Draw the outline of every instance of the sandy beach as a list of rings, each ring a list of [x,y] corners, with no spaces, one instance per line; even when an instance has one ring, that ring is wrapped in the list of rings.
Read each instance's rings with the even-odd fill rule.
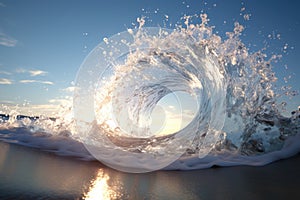
[[[120,172],[104,166],[100,162],[82,161],[75,158],[58,156],[51,153],[41,151],[36,149],[0,142],[0,199],[300,199],[299,189],[300,183],[300,155],[287,159],[275,162],[271,164],[261,167],[240,166],[234,167],[216,167],[208,169],[188,171],[160,171],[143,174],[132,174]]]

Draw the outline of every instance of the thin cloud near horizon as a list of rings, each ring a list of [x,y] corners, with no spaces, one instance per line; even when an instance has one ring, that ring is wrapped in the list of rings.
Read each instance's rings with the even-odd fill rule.
[[[0,71],[0,74],[9,75],[13,74],[12,73],[5,71]]]
[[[27,79],[23,79],[25,80],[20,80],[19,83],[26,83],[24,84],[31,83],[37,83],[49,85],[54,85],[54,83],[50,81],[43,81],[37,80]]]
[[[30,70],[28,71],[31,77],[32,76],[43,76],[47,74],[48,72],[40,70]]]
[[[10,79],[4,78],[0,78],[0,84],[5,85],[9,85],[13,84],[13,81]]]
[[[44,76],[49,73],[47,71],[39,70],[27,70],[23,68],[19,68],[15,70],[15,73],[25,73],[29,74],[30,77],[33,77]],[[45,80],[26,79],[25,79],[21,79],[23,80],[17,80],[16,82],[28,84],[26,83],[37,83],[49,85],[54,85],[54,82]],[[12,79],[6,78],[0,78],[0,85],[10,85],[15,83]],[[0,73],[1,74],[10,76],[14,74],[13,73],[6,71],[1,70]]]
[[[39,70],[30,70],[22,68],[19,68],[15,70],[17,74],[18,73],[27,73],[31,76],[33,77],[34,76],[43,76],[49,73],[47,71]]]
[[[61,89],[61,91],[70,93],[74,92],[77,87],[75,86],[69,86],[69,87]]]
[[[12,37],[1,32],[0,33],[0,45],[7,47],[14,47],[16,46],[18,41]]]

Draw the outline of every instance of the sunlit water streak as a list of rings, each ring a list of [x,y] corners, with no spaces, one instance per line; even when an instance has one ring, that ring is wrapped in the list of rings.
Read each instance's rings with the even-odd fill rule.
[[[107,174],[104,173],[103,169],[99,169],[96,177],[92,182],[88,190],[84,195],[83,199],[88,200],[97,200],[101,199],[102,200],[121,199],[122,195],[117,192],[121,191],[121,186],[119,183],[118,187],[114,188],[110,186],[108,182],[110,178]]]

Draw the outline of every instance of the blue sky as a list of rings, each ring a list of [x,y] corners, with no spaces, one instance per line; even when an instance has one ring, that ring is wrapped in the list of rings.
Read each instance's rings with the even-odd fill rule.
[[[0,0],[0,103],[23,104],[28,102],[32,105],[40,105],[37,109],[50,104],[57,105],[68,93],[66,88],[71,87],[77,71],[84,59],[92,49],[105,38],[133,27],[137,17],[146,16],[146,26],[164,26],[165,15],[170,16],[166,27],[173,27],[185,13],[187,15],[198,14],[203,10],[210,19],[210,25],[214,25],[222,37],[226,31],[232,31],[234,22],[238,21],[246,27],[242,40],[253,51],[261,49],[266,41],[270,45],[268,53],[284,54],[282,60],[274,65],[274,70],[279,79],[278,85],[284,84],[284,77],[291,75],[287,85],[291,85],[295,91],[300,91],[300,81],[298,77],[300,73],[298,58],[300,54],[300,17],[299,13],[300,3],[296,0],[288,2],[284,0],[268,1],[253,0],[247,1],[230,0],[226,1],[174,0],[117,0],[101,1],[67,0],[25,0]],[[294,109],[300,104],[299,95],[290,100],[289,109]],[[242,7],[246,7],[244,13],[250,14],[250,20],[246,21],[240,13]],[[286,52],[281,51],[287,43],[287,48]],[[286,64],[288,70],[284,69]]]

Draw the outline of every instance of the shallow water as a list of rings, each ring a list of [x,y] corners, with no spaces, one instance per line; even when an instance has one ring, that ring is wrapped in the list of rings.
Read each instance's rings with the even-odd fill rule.
[[[94,199],[127,199],[287,199],[285,198],[300,199],[300,194],[297,189],[300,184],[300,156],[293,157],[289,159],[276,162],[272,164],[261,167],[237,166],[239,167],[215,167],[203,170],[181,171],[160,171],[143,174],[132,174],[120,172],[106,167],[97,162],[90,162],[82,161],[69,157],[65,157],[57,156],[53,154],[26,147],[0,142],[0,199]]]

